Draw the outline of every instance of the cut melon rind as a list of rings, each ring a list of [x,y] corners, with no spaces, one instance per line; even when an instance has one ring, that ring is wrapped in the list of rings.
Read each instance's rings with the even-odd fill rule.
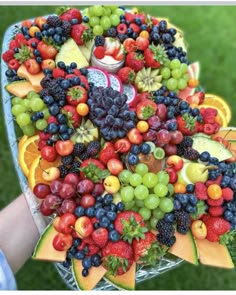
[[[114,276],[108,273],[104,276],[104,279],[117,288],[123,290],[134,290],[135,288],[136,267],[136,263],[134,261],[133,263],[128,271],[122,275],[118,276]]]
[[[101,265],[98,267],[93,267],[89,269],[89,273],[87,277],[83,277],[82,274],[83,267],[82,264],[82,260],[72,259],[72,273],[78,288],[78,289],[83,290],[91,290],[95,288],[95,287],[98,283],[104,276],[106,274],[107,270]]]
[[[196,239],[197,250],[198,250],[199,255],[199,259],[202,264],[216,267],[225,268],[231,269],[234,268],[234,265],[229,252],[226,246],[221,244],[217,242],[211,242],[206,239],[202,240],[200,240]]]
[[[206,151],[210,153],[211,157],[216,157],[219,161],[223,161],[228,159],[232,157],[233,155],[230,150],[227,149],[223,144],[219,142],[205,137],[199,136],[197,137],[192,137],[193,139],[193,143],[192,148],[198,151],[200,154]]]
[[[198,265],[198,254],[196,244],[191,232],[189,232],[185,235],[179,234],[181,233],[176,232],[175,234],[176,240],[175,244],[169,249],[169,253],[170,253],[178,257],[195,265]]]
[[[32,86],[34,91],[38,92],[42,90],[42,87],[40,83],[41,81],[45,76],[42,71],[36,74],[30,74],[24,64],[21,64],[17,71],[17,75],[20,77],[25,78]]]
[[[35,90],[31,84],[31,83],[25,80],[22,80],[18,81],[12,82],[6,85],[5,88],[8,92],[18,97],[22,98],[26,97],[29,92],[31,91],[35,91]]]
[[[32,258],[36,260],[41,260],[57,262],[62,262],[66,260],[66,257],[67,251],[58,251],[54,249],[53,244],[53,239],[58,232],[55,230],[52,224],[50,224],[45,230],[41,236],[35,248]]]

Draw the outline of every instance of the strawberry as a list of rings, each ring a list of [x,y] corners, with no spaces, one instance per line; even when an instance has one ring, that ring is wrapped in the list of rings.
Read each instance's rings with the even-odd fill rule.
[[[14,59],[14,50],[10,49],[6,51],[2,54],[2,58],[7,64],[10,60]]]
[[[78,25],[73,25],[72,28],[71,32],[71,36],[77,44],[78,45],[82,45],[86,43],[88,41],[92,40],[93,36],[92,30],[85,25],[83,24],[76,24]]]
[[[13,49],[12,50],[15,48],[20,48],[21,46],[20,42],[16,40],[15,41],[14,39],[10,41],[9,45],[9,49]]]
[[[120,240],[116,242],[111,242],[110,240],[102,250],[103,267],[104,266],[113,275],[121,275],[127,272],[130,268],[133,262],[133,250],[131,246],[127,242]]]
[[[69,22],[73,19],[77,19],[79,23],[79,25],[82,21],[82,16],[80,10],[79,10],[76,8],[72,8],[62,7],[58,12],[58,14],[61,20],[67,21]]]
[[[144,54],[145,62],[146,67],[157,68],[158,68],[163,64],[166,59],[167,61],[167,55],[165,49],[162,45],[154,46],[156,45],[150,44],[148,48],[144,50]]]
[[[228,202],[232,200],[234,195],[234,194],[233,190],[227,187],[228,188],[223,188],[222,191],[222,196],[224,200]]]
[[[207,236],[206,238],[210,240],[209,238],[212,238],[211,236],[209,235],[213,234],[217,235],[219,241],[219,236],[224,234],[230,231],[230,223],[221,217],[211,217],[213,216],[209,217],[205,223],[207,228]],[[217,237],[212,236],[215,238]]]
[[[102,46],[97,46],[93,52],[95,57],[98,59],[102,59],[105,55],[105,48]]]
[[[149,231],[144,234],[145,235],[144,239],[140,239],[138,240],[134,239],[132,243],[132,245],[134,253],[134,261],[139,262],[150,265],[151,264],[155,264],[157,259],[160,255],[158,248],[156,236],[155,234]]]
[[[177,116],[176,118],[178,129],[182,134],[187,135],[192,135],[196,133],[198,129],[198,125],[196,123],[196,118],[187,113],[185,113],[181,116]]]
[[[89,85],[88,81],[86,77],[82,75],[79,75],[79,77],[82,84],[83,82],[84,86],[82,86],[86,88],[87,91],[89,89]]]
[[[65,71],[59,68],[54,68],[52,72],[53,78],[59,78],[60,77],[65,78],[66,74]]]
[[[130,52],[132,52],[136,50],[136,41],[132,38],[127,38],[124,42],[123,44],[125,51],[129,53]]]
[[[205,93],[203,92],[196,92],[192,95],[187,97],[186,100],[189,104],[202,104],[204,100],[205,96]]]
[[[143,100],[138,103],[136,107],[136,113],[138,118],[142,120],[146,120],[155,114],[155,113],[157,109],[157,104],[151,100],[149,99],[145,100]]]
[[[148,92],[145,92],[137,94],[133,100],[129,103],[128,103],[130,108],[136,108],[137,104],[141,101],[144,100],[149,99],[151,98],[151,94]]]
[[[77,85],[77,86],[70,87],[67,91],[67,95],[66,98],[67,102],[71,105],[76,106],[80,103],[85,103],[87,101],[87,97],[88,98],[86,89],[81,86]]]
[[[115,150],[114,145],[110,142],[106,142],[103,148],[100,152],[98,158],[99,156],[99,159],[102,163],[106,165],[109,160],[113,158],[118,159],[119,159],[119,157]]]
[[[138,213],[130,210],[131,211],[127,211],[118,213],[114,223],[115,228],[122,236],[123,240],[128,241],[130,244],[134,238],[137,239],[141,238],[144,239],[144,233],[148,231],[144,224],[142,216]]]
[[[140,71],[144,66],[144,59],[142,54],[140,53],[134,52],[130,52],[126,57],[126,66],[130,67],[136,72]]]
[[[123,60],[125,56],[123,51],[121,48],[117,54],[115,51],[115,54],[113,54],[114,59],[118,61],[119,61]]]
[[[143,51],[147,49],[149,45],[149,40],[146,38],[142,37],[138,37],[135,42],[136,42],[137,49]]]
[[[210,207],[208,212],[209,212],[210,215],[215,217],[222,216],[222,215],[224,211],[224,209],[220,206],[216,206],[214,207]]]
[[[68,122],[70,126],[73,126],[73,128],[79,127],[77,126],[79,125],[81,121],[81,117],[78,114],[76,110],[76,107],[75,107],[71,105],[65,105],[62,109],[62,113],[64,113],[67,117],[69,122]]]
[[[15,41],[19,42],[21,44],[28,45],[28,41],[26,40],[24,35],[21,33],[17,33],[15,36]]]
[[[40,52],[42,59],[54,59],[57,53],[57,49],[51,45],[47,44],[43,41],[40,41],[37,46],[37,48]]]
[[[133,82],[135,78],[135,73],[133,69],[129,67],[122,67],[118,72],[117,74],[123,83],[128,84]]]
[[[105,228],[101,228],[103,227],[96,229],[92,234],[92,238],[96,245],[100,247],[101,248],[103,248],[106,244],[108,241],[108,230]]]
[[[222,205],[224,200],[222,196],[221,198],[220,198],[216,200],[210,199],[211,198],[207,199],[207,204],[210,206],[221,206]]]

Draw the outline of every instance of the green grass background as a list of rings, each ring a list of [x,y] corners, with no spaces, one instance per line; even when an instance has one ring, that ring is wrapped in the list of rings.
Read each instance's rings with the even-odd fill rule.
[[[236,48],[236,28],[235,24],[236,14],[236,6],[147,6],[140,9],[151,14],[169,18],[174,24],[182,29],[185,33],[185,38],[189,46],[189,52],[188,54],[190,61],[199,61],[201,64],[201,83],[207,92],[218,94],[225,98],[232,107],[232,118],[231,125],[236,127],[236,106],[235,102],[236,96],[235,92],[236,78],[235,72],[236,66],[236,60],[235,56]],[[186,263],[162,275],[138,285],[138,290],[232,290],[236,289],[236,270],[225,270],[202,266],[196,267]],[[66,290],[67,288],[60,278],[52,264],[48,263],[32,261],[31,258],[18,273],[16,277],[19,290]],[[3,121],[2,108],[0,104],[1,111],[0,122],[0,172],[1,176],[0,185],[0,208],[2,208],[12,200],[20,193],[20,189],[9,150],[7,138]],[[8,26],[15,22],[36,16],[53,13],[56,6],[0,6],[0,38],[1,44],[4,32]],[[24,247],[24,245],[18,245],[16,240],[16,247]]]

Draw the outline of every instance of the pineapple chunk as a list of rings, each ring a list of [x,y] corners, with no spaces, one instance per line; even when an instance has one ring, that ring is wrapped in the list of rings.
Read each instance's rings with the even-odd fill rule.
[[[84,45],[80,46],[79,47],[79,48],[84,56],[89,63],[91,58],[92,52],[92,48],[94,44],[94,40],[93,40],[86,42]]]

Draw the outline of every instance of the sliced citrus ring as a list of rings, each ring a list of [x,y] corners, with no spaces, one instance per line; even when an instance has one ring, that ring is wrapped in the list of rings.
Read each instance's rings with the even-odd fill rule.
[[[226,118],[227,124],[230,122],[232,115],[232,113],[230,107],[226,101],[221,97],[214,94],[207,94],[209,93],[205,94],[204,104],[211,105],[211,106],[215,106],[216,108],[221,110]]]
[[[221,126],[222,127],[227,127],[228,123],[224,114],[221,109],[220,109],[215,106],[206,104],[202,104],[198,106],[199,109],[204,108],[211,108],[216,109],[218,113],[216,117],[216,118],[217,124],[218,122]]]
[[[25,176],[28,176],[29,172],[29,169],[32,162],[39,154],[40,156],[40,150],[39,152],[38,145],[39,137],[38,135],[34,135],[36,136],[28,137],[26,140],[22,138],[22,141],[20,145],[19,146],[19,151],[18,158],[19,164]],[[24,144],[23,141],[23,140],[25,140]]]
[[[165,156],[165,152],[163,148],[159,147],[158,147],[156,148],[155,149],[153,153],[154,157],[154,158],[158,160],[162,160]]]
[[[18,146],[18,150],[20,150],[21,149],[23,145],[26,141],[28,138],[28,136],[24,135],[24,137],[23,135],[19,141]]]
[[[28,181],[29,185],[32,191],[36,184],[41,183],[49,184],[51,183],[45,180],[44,179],[42,175],[44,170],[45,170],[51,167],[57,167],[61,162],[59,157],[53,162],[49,162],[40,157],[42,156],[40,155],[38,155],[33,161],[31,165],[29,170]]]

